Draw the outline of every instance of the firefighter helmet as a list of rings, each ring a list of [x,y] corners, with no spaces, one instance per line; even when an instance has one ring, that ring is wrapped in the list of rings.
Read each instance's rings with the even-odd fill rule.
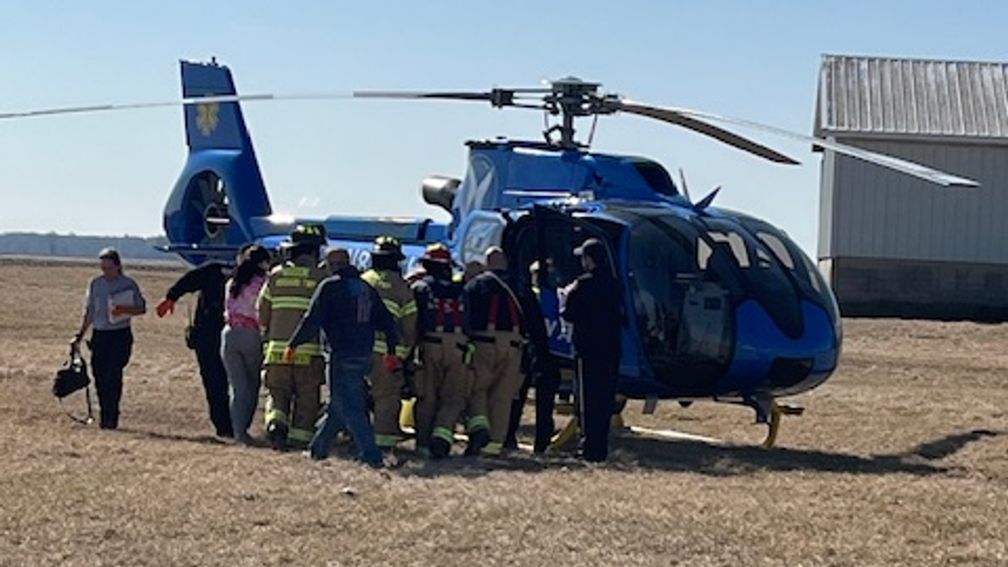
[[[405,259],[402,249],[401,242],[397,238],[390,236],[380,236],[375,239],[371,254],[374,256],[380,256],[393,257],[398,261]]]
[[[288,240],[281,244],[281,248],[291,248],[302,245],[320,247],[326,244],[326,231],[324,225],[318,224],[298,224],[292,231],[289,236]]]
[[[431,262],[445,264],[450,264],[452,260],[450,250],[443,244],[437,243],[431,245],[426,248],[425,253],[422,260],[426,262]]]

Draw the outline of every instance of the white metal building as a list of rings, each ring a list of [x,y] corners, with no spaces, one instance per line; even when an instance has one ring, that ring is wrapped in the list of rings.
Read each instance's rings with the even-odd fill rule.
[[[821,64],[813,134],[864,148],[898,156],[979,181],[980,189],[948,189],[849,157],[825,150],[821,168],[819,258],[846,315],[960,318],[1008,320],[1008,64],[1000,63],[825,55]]]

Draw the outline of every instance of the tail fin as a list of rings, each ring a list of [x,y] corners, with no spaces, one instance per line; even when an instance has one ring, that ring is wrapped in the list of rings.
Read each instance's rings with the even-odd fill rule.
[[[165,231],[173,250],[187,250],[182,256],[196,264],[212,255],[227,255],[234,249],[261,236],[256,233],[253,219],[270,215],[272,211],[251,140],[238,102],[202,103],[185,104],[185,126],[189,157],[166,205],[164,217]],[[230,70],[214,61],[207,63],[181,61],[182,92],[184,98],[198,98],[202,96],[237,94]]]
[[[198,151],[204,149],[231,149],[252,151],[252,143],[245,125],[239,103],[227,103],[189,104],[185,106],[185,125],[188,145],[191,151]],[[228,68],[215,62],[205,63],[181,61],[182,94],[186,99],[217,95],[232,95],[237,94],[231,74]]]

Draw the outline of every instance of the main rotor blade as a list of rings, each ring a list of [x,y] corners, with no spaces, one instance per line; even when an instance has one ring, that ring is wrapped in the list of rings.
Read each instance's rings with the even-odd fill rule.
[[[616,104],[617,109],[626,112],[663,121],[683,127],[708,136],[729,145],[774,162],[795,165],[801,164],[797,160],[747,138],[698,119],[676,109],[658,107],[627,100],[619,100]]]
[[[493,101],[493,92],[460,91],[432,92],[416,91],[354,91],[352,94],[354,98],[389,99],[430,99],[453,100],[476,101]]]
[[[176,100],[133,103],[86,105],[48,108],[11,112],[0,112],[0,120],[71,114],[83,114],[116,111],[182,106],[194,104],[204,104],[276,100],[328,100],[353,98],[353,93],[347,92],[307,92],[305,93],[269,93],[234,95],[217,95],[185,98]]]
[[[721,116],[694,110],[676,108],[671,110],[682,115],[687,115],[694,118],[726,123],[769,133],[799,141],[806,142],[910,175],[947,187],[978,187],[979,183],[973,180],[945,172],[911,161],[813,136],[806,135],[748,120]]]

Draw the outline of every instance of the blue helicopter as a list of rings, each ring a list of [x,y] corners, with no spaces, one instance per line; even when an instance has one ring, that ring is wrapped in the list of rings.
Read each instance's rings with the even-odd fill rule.
[[[745,405],[755,410],[757,423],[769,424],[766,447],[774,443],[781,416],[801,411],[776,400],[807,391],[825,382],[837,367],[843,336],[837,300],[813,263],[783,231],[752,216],[712,206],[717,190],[694,203],[681,176],[678,186],[663,166],[649,159],[592,152],[576,138],[575,120],[590,118],[592,135],[599,115],[632,114],[683,127],[776,163],[797,164],[797,160],[716,125],[721,123],[798,140],[948,186],[972,187],[975,182],[901,159],[748,121],[691,110],[654,106],[602,92],[599,84],[568,77],[539,87],[467,92],[362,92],[308,95],[238,94],[230,70],[219,63],[180,62],[188,158],[164,209],[164,229],[170,243],[165,249],[196,265],[214,257],[232,257],[239,247],[252,241],[276,250],[297,223],[323,223],[330,245],[347,248],[357,266],[368,267],[371,244],[378,235],[391,235],[403,242],[408,271],[431,243],[447,243],[459,265],[481,259],[488,246],[504,247],[518,283],[538,288],[553,356],[568,364],[572,357],[570,330],[558,317],[565,287],[581,269],[571,250],[591,236],[604,241],[623,290],[624,324],[618,390],[626,398],[646,400],[645,411],[652,411],[658,399],[673,399],[685,406],[699,399]],[[300,219],[273,212],[240,105],[241,101],[346,97],[418,100],[483,101],[497,108],[511,107],[543,111],[549,123],[542,141],[485,140],[467,142],[470,156],[463,179],[435,175],[422,181],[423,200],[450,213],[451,222],[439,223],[427,218],[352,218]],[[0,114],[4,118],[181,104],[177,102],[95,106]],[[540,267],[534,277],[528,268],[536,261]]]
[[[480,258],[490,245],[504,246],[517,281],[539,289],[552,354],[563,361],[572,359],[570,330],[558,316],[564,288],[581,270],[572,250],[590,236],[604,241],[625,294],[621,299],[626,315],[618,388],[626,398],[647,400],[646,412],[660,399],[678,400],[683,406],[700,399],[744,404],[756,410],[756,421],[771,426],[764,445],[773,445],[781,415],[801,412],[775,400],[812,389],[827,380],[837,367],[843,336],[837,300],[812,261],[784,232],[752,216],[711,206],[717,191],[694,203],[682,178],[678,186],[658,162],[638,157],[594,153],[576,139],[575,119],[618,113],[634,114],[682,126],[776,163],[797,164],[795,159],[711,123],[719,121],[798,139],[948,186],[975,186],[972,181],[892,157],[751,122],[692,111],[651,106],[600,92],[600,85],[568,77],[542,87],[471,92],[354,92],[354,98],[484,101],[496,106],[536,109],[557,120],[540,141],[485,140],[468,142],[468,166],[463,179],[433,175],[422,182],[423,200],[452,214],[448,224],[425,218],[358,218],[294,219],[273,213],[239,101],[276,97],[269,95],[238,95],[229,69],[217,63],[182,62],[181,69],[189,157],[165,207],[164,228],[171,244],[166,248],[195,264],[214,256],[231,255],[240,245],[254,241],[276,249],[297,223],[315,222],[325,225],[330,246],[346,247],[357,265],[367,267],[372,239],[381,234],[400,238],[409,265],[416,263],[430,243],[447,242],[460,266]],[[542,267],[531,281],[533,261]]]

